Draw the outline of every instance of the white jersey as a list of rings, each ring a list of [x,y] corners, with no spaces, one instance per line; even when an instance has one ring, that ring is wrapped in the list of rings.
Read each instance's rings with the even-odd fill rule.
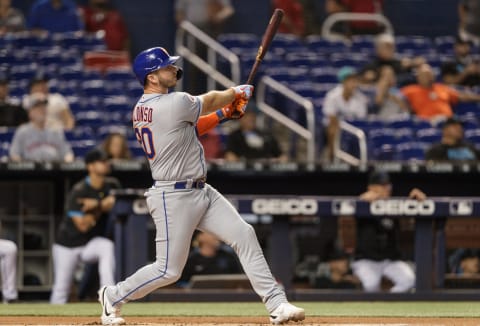
[[[159,181],[182,181],[190,179],[197,179],[206,177],[206,168],[203,148],[198,139],[196,131],[196,124],[202,110],[202,101],[200,97],[193,96],[183,92],[175,92],[168,94],[144,94],[137,103],[133,111],[132,119],[135,133],[142,146],[149,161],[153,180]]]

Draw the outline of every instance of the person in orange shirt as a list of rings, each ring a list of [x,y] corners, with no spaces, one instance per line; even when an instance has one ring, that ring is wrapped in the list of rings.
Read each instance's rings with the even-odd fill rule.
[[[407,100],[413,113],[421,119],[433,121],[452,117],[453,113],[452,106],[459,102],[476,101],[480,101],[480,94],[461,92],[456,90],[441,83],[436,83],[433,71],[431,66],[427,64],[423,64],[416,70],[416,75],[417,83],[402,88],[401,91],[403,95]]]

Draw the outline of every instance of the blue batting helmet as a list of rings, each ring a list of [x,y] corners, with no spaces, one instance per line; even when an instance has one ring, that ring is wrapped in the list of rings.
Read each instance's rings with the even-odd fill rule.
[[[146,77],[149,73],[153,72],[167,66],[174,64],[180,57],[178,56],[170,56],[164,48],[160,47],[154,47],[143,51],[136,56],[133,63],[133,69],[136,76],[140,83],[144,86]],[[182,75],[177,73],[177,77],[179,80]]]

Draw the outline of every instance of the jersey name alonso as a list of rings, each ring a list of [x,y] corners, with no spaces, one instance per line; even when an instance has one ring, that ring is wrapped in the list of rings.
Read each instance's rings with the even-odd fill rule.
[[[137,103],[133,111],[132,117],[133,125],[137,139],[141,144],[149,161],[153,180],[161,181],[177,181],[201,178],[206,176],[205,158],[203,148],[198,139],[195,126],[202,110],[202,101],[200,97],[192,96],[183,92],[174,92],[169,94],[144,94]]]

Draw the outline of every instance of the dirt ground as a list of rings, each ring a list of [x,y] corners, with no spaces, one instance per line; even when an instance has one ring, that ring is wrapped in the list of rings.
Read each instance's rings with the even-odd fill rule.
[[[480,325],[480,319],[468,318],[392,318],[370,317],[307,317],[304,322],[298,323],[291,323],[288,325],[300,325],[304,326],[319,325],[351,326],[368,325],[386,325],[390,326],[411,325],[463,325],[467,326],[476,325]],[[128,325],[171,326],[222,326],[249,325],[253,326],[270,325],[267,317],[150,317],[130,317],[126,316],[125,318]],[[99,317],[52,317],[0,316],[0,325],[100,325]]]

